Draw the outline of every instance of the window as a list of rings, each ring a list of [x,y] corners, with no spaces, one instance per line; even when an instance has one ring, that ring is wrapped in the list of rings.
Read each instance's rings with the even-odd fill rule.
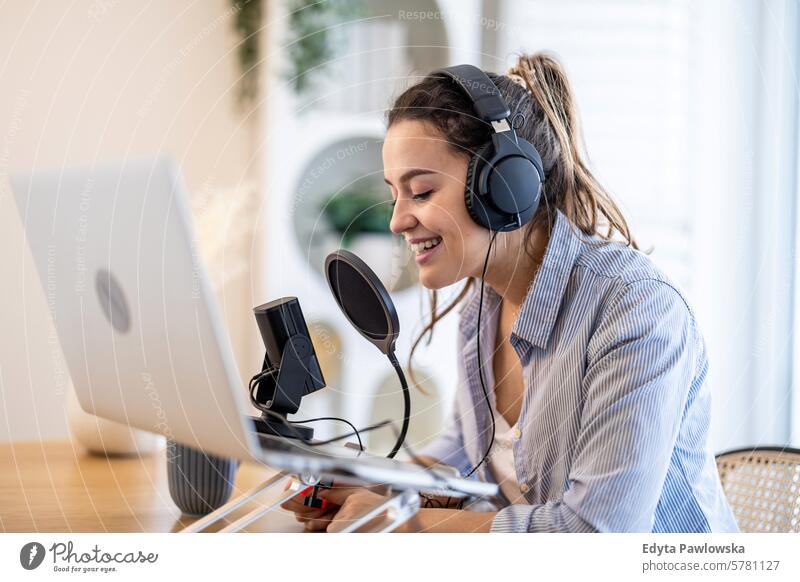
[[[500,26],[485,34],[483,67],[503,72],[519,51],[552,50],[561,57],[575,89],[592,170],[624,209],[642,249],[652,248],[651,258],[687,292],[707,341],[711,369],[709,375],[714,397],[711,446],[715,450],[758,444],[788,443],[792,419],[793,324],[794,246],[797,150],[797,8],[793,2],[653,0],[646,1],[508,0],[497,4],[486,2]],[[795,443],[800,437],[800,398],[794,394]]]

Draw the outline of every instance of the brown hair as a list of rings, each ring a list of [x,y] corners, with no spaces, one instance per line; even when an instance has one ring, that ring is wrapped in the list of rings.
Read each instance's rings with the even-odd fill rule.
[[[541,155],[546,176],[540,205],[532,221],[524,229],[525,251],[531,254],[535,229],[543,228],[550,233],[555,217],[554,209],[560,210],[573,225],[588,235],[596,235],[605,240],[612,240],[617,233],[630,247],[639,248],[620,209],[590,171],[582,153],[585,149],[579,125],[578,113],[571,86],[563,67],[553,55],[545,52],[522,54],[507,75],[487,74],[500,91],[511,112],[511,120],[525,119],[520,126],[514,125],[518,135],[532,143]],[[387,115],[388,127],[401,120],[417,120],[427,122],[440,132],[453,150],[459,155],[471,157],[490,137],[492,130],[490,125],[476,117],[472,103],[454,81],[443,75],[430,75],[401,93]],[[408,367],[415,384],[412,362],[414,352],[426,333],[430,342],[436,322],[450,312],[468,293],[474,282],[471,276],[455,299],[438,313],[436,290],[431,291],[431,318],[412,346]]]

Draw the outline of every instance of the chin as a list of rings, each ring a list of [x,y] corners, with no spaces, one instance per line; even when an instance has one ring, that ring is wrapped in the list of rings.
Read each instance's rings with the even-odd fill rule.
[[[428,269],[420,269],[419,274],[419,281],[426,289],[434,290],[443,288],[439,282],[439,278],[435,272],[428,272]]]
[[[458,281],[433,268],[422,268],[419,272],[419,282],[426,288],[432,290],[440,290],[453,284]]]

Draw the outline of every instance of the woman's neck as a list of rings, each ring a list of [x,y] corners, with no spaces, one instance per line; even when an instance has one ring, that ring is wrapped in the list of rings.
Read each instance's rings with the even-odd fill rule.
[[[549,238],[548,234],[545,229],[537,228],[533,231],[530,249],[532,253],[525,250],[525,229],[504,233],[498,233],[490,258],[485,281],[490,286],[497,292],[514,312],[518,311],[527,296],[528,291],[543,260]]]

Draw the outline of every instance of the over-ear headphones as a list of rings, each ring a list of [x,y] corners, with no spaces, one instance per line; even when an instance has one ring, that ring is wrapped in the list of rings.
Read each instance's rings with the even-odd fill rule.
[[[442,74],[454,80],[470,99],[479,118],[493,127],[491,140],[479,148],[469,161],[466,180],[465,199],[467,210],[476,223],[493,231],[510,231],[520,228],[532,219],[538,207],[545,175],[540,155],[534,146],[526,140],[517,136],[510,119],[510,111],[498,88],[482,70],[472,65],[464,64],[436,70],[431,75]]]

